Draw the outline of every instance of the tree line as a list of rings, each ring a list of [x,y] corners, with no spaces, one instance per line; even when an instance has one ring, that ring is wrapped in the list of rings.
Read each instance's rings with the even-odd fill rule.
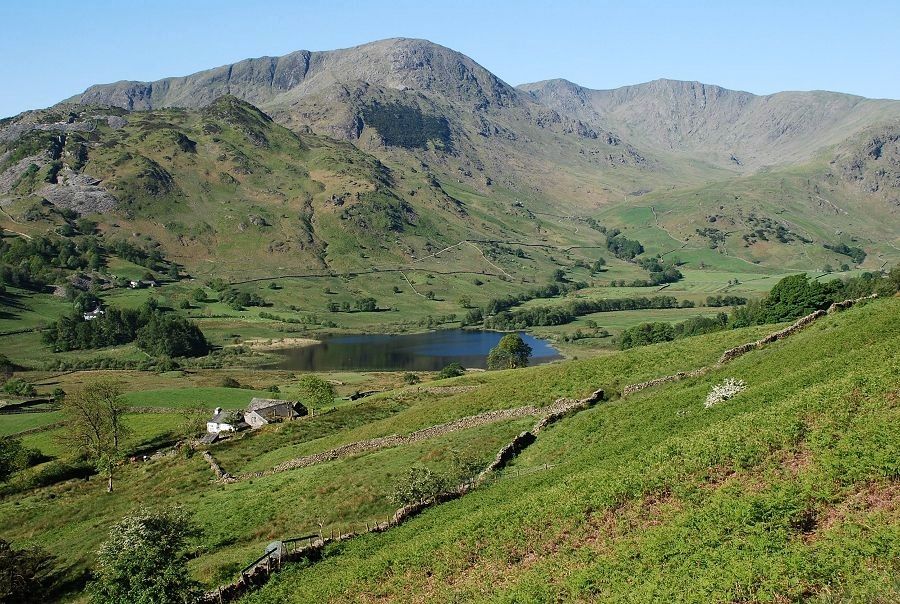
[[[557,306],[540,306],[500,312],[483,320],[485,328],[500,330],[515,330],[538,326],[562,325],[574,321],[576,317],[594,313],[652,309],[679,308],[693,307],[693,303],[685,300],[680,303],[674,296],[655,296],[613,299],[577,300]]]
[[[57,351],[93,349],[136,342],[137,346],[149,354],[155,356],[182,357],[196,357],[206,355],[211,349],[200,329],[192,322],[178,314],[165,312],[157,307],[153,300],[148,300],[139,310],[107,307],[102,314],[91,320],[86,320],[81,312],[75,312],[61,317],[49,326],[43,334],[43,341]]]
[[[780,280],[764,298],[733,308],[730,314],[720,313],[714,318],[693,318],[674,324],[647,322],[622,331],[618,343],[622,349],[674,340],[679,338],[708,333],[725,329],[792,321],[818,310],[826,310],[833,302],[861,297],[874,293],[884,296],[894,295],[900,288],[900,267],[895,267],[886,275],[867,273],[850,279],[821,282],[809,279],[806,274],[791,275]]]

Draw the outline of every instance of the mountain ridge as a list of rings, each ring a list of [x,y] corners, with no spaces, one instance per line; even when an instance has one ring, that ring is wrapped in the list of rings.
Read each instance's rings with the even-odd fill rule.
[[[648,82],[607,89],[591,89],[560,78],[512,86],[473,59],[453,49],[418,38],[391,38],[342,49],[323,51],[300,50],[277,57],[252,58],[179,77],[167,78],[150,82],[126,81],[92,86],[69,101],[142,110],[167,107],[200,108],[223,94],[232,94],[260,107],[294,130],[309,128],[316,132],[357,142],[364,128],[360,115],[372,102],[394,101],[442,116],[459,125],[474,116],[476,120],[466,126],[468,136],[522,131],[522,121],[590,137],[601,135],[634,147],[638,155],[674,153],[742,174],[765,167],[809,161],[873,125],[900,118],[900,100],[874,99],[831,91],[787,91],[761,95],[700,82],[661,78]]]

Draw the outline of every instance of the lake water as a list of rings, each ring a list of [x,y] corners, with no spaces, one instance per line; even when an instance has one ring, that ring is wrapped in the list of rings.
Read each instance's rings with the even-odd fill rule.
[[[351,370],[436,371],[453,362],[457,362],[467,368],[486,368],[486,355],[505,334],[496,332],[460,330],[446,330],[416,334],[389,335],[371,334],[327,338],[317,345],[275,351],[283,359],[271,367],[281,369],[315,371]],[[534,365],[562,358],[558,351],[545,341],[523,333],[522,337],[534,350],[528,364]]]

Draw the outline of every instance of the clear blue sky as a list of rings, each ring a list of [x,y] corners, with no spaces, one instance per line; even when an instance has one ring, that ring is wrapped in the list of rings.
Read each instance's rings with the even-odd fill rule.
[[[663,77],[701,81],[758,93],[792,90],[825,89],[883,98],[900,98],[900,0],[836,1],[832,0],[680,1],[472,1],[401,0],[393,2],[329,0],[260,1],[155,0],[1,0],[0,17],[4,35],[0,36],[0,117],[52,104],[91,85],[124,79],[147,80],[188,73],[250,57],[283,54],[297,49],[328,50],[396,36],[425,38],[466,53],[512,85],[560,76],[592,88],[609,88]]]

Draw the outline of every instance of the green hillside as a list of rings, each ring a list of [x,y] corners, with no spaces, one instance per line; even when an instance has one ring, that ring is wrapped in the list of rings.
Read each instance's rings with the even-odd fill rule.
[[[444,504],[385,534],[365,536],[327,549],[325,559],[307,568],[299,566],[286,570],[246,602],[301,602],[311,592],[323,601],[680,601],[851,601],[890,602],[900,596],[896,580],[900,547],[898,492],[897,437],[898,303],[896,299],[870,304],[821,321],[787,341],[751,353],[700,378],[653,389],[585,411],[545,432],[498,480],[457,501]],[[732,400],[706,410],[703,403],[708,390],[728,376],[746,381],[747,389]],[[686,366],[674,354],[656,365],[661,374]],[[518,476],[550,462],[552,469]]]
[[[506,601],[664,599],[707,601],[827,598],[827,594],[890,601],[897,593],[889,578],[897,571],[896,433],[897,298],[877,301],[822,319],[797,335],[748,354],[705,375],[617,400],[623,385],[715,363],[724,350],[772,331],[774,326],[730,330],[585,360],[519,370],[470,374],[453,380],[395,389],[304,420],[265,429],[210,449],[222,466],[233,475],[266,470],[282,462],[370,438],[400,434],[492,410],[548,405],[560,397],[581,397],[602,386],[614,399],[555,424],[493,481],[457,501],[444,504],[384,534],[365,536],[327,548],[325,560],[308,568],[288,567],[248,602],[301,601],[312,589],[327,601],[502,600]],[[229,580],[271,540],[317,532],[347,532],[384,519],[397,507],[388,498],[411,464],[454,476],[460,459],[484,465],[504,443],[535,421],[531,417],[501,421],[289,471],[220,484],[199,454],[170,456],[120,467],[115,494],[106,495],[99,477],[25,489],[26,480],[50,469],[40,466],[13,480],[0,504],[0,532],[17,545],[40,545],[58,554],[67,575],[75,578],[90,564],[107,528],[139,504],[154,507],[184,506],[204,530],[191,565],[193,575],[210,587]],[[185,420],[185,399],[137,382],[132,402],[172,408],[170,413],[132,415],[142,437],[178,430]],[[710,387],[728,376],[746,381],[747,391],[709,410],[702,405]],[[49,446],[48,431],[22,437],[27,446]],[[224,396],[207,387],[196,396]]]

